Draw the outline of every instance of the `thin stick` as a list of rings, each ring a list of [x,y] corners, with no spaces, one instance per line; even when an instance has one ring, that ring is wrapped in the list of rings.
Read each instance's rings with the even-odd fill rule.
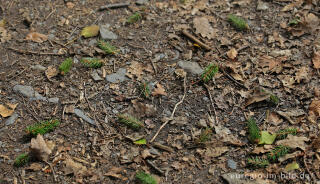
[[[152,58],[150,61],[155,72],[156,75],[157,73],[157,69],[153,61],[152,62]]]
[[[184,35],[198,44],[202,47],[207,50],[212,50],[212,48],[211,48],[206,44],[202,42],[194,36],[190,34],[190,33],[185,30],[183,30],[182,33]]]
[[[54,169],[52,165],[46,161],[43,161],[48,164],[52,171],[53,177],[55,182],[57,182],[56,174],[55,173]]]
[[[118,3],[105,5],[100,7],[99,10],[102,11],[100,10],[111,9],[119,8],[128,7],[130,4],[130,2],[125,2],[127,3]]]
[[[163,171],[158,167],[151,161],[150,160],[146,160],[147,163],[160,174],[163,175],[165,175],[165,172]]]
[[[162,124],[156,133],[151,140],[150,143],[152,143],[156,138],[160,132],[165,126],[167,124],[172,120],[173,120],[174,114],[176,110],[178,105],[179,105],[183,102],[186,95],[186,75],[184,78],[184,94],[182,98],[175,106],[170,117],[167,121]]]
[[[215,117],[215,124],[218,125],[218,120],[216,110],[214,105],[214,101],[210,92],[209,86],[206,84],[204,84],[204,85],[208,92],[211,103],[211,105],[213,109]]]
[[[8,49],[9,49],[21,54],[34,55],[51,55],[62,56],[67,54],[65,53],[52,53],[40,52],[36,52],[24,50],[15,49],[15,48],[8,47]]]

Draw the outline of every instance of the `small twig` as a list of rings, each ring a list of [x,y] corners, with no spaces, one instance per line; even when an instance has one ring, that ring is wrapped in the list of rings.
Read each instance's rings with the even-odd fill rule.
[[[90,109],[90,110],[94,112],[95,110],[94,108],[93,110],[93,106],[92,108],[87,97],[86,89],[84,89],[84,97],[86,101],[87,102]]]
[[[102,11],[100,10],[111,9],[119,8],[128,7],[130,4],[130,2],[127,2],[123,3],[118,3],[105,5],[100,7],[99,10]]]
[[[166,173],[159,168],[152,162],[150,160],[146,160],[147,163],[160,174],[164,176],[165,174]]]
[[[46,20],[57,10],[55,9],[51,11],[45,19]]]
[[[48,164],[52,171],[53,177],[55,182],[57,182],[57,178],[53,167],[51,164],[46,161],[43,161],[47,164]]]
[[[34,55],[32,54],[37,55],[51,55],[62,56],[67,54],[65,53],[54,53],[38,52],[23,50],[21,50],[9,47],[7,48],[21,54]]]
[[[153,142],[153,146],[159,149],[161,149],[165,151],[167,151],[171,153],[175,152],[174,151],[171,147],[163,145],[159,143],[155,142],[154,144]]]
[[[183,102],[186,95],[186,75],[184,78],[184,85],[183,83],[184,89],[184,94],[180,101],[177,103],[176,103],[174,108],[170,117],[167,121],[162,124],[156,133],[153,137],[150,142],[151,143],[153,142],[160,132],[165,126],[168,123],[172,120],[173,120],[175,112],[178,106],[179,105]]]
[[[190,34],[190,33],[185,30],[183,30],[182,33],[184,35],[195,42],[200,46],[207,50],[212,50],[212,48],[198,39],[194,36]]]
[[[217,113],[214,105],[215,101],[214,101],[210,92],[209,86],[206,84],[204,84],[204,85],[208,92],[211,103],[211,105],[213,109],[215,117],[215,124],[218,125],[218,122]]]
[[[157,69],[152,59],[150,61],[155,72],[156,75],[157,73]]]

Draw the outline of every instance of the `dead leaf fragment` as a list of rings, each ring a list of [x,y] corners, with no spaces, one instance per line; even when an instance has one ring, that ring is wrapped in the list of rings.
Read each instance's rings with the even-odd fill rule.
[[[212,158],[221,156],[221,155],[229,150],[229,148],[227,147],[217,147],[211,148],[212,147],[208,148],[207,148],[205,152],[205,156]]]
[[[227,55],[231,60],[232,58],[232,60],[236,58],[238,53],[236,49],[235,48],[231,48],[227,53]]]
[[[4,27],[0,27],[0,42],[3,43],[7,42],[7,41],[11,40],[11,34],[8,33],[8,32]]]
[[[246,102],[244,107],[246,107],[254,103],[256,103],[266,100],[270,98],[270,93],[267,93],[264,89],[260,89],[258,86],[256,89],[255,87],[253,94]]]
[[[299,149],[305,150],[307,146],[305,142],[309,141],[310,140],[306,137],[301,137],[290,135],[288,135],[288,137],[286,139],[277,141],[276,144],[279,145],[287,146],[294,149],[297,148],[301,148]]]
[[[271,112],[268,116],[268,117],[267,121],[273,124],[274,125],[278,125],[283,122],[283,119],[279,117],[279,115],[275,112]]]
[[[67,8],[71,9],[74,8],[75,4],[71,2],[67,2],[66,4]]]
[[[143,71],[153,72],[152,71],[152,66],[150,65],[146,65],[142,63],[135,61],[133,61],[127,71],[127,74],[126,74],[129,78],[133,78],[134,76],[137,77],[137,80],[141,81],[144,73]]]
[[[27,169],[27,170],[38,171],[42,169],[42,165],[39,163],[32,163]]]
[[[193,19],[193,23],[194,27],[196,30],[196,34],[200,34],[201,36],[205,38],[206,36],[209,39],[211,39],[215,37],[215,35],[213,29],[210,24],[207,18],[203,17],[197,17]]]
[[[46,142],[41,134],[38,134],[36,139],[34,138],[31,139],[30,153],[36,158],[41,161],[47,161],[49,156],[51,153],[54,146],[53,147],[49,146],[53,144],[51,143],[46,143]]]
[[[48,37],[46,35],[39,33],[35,32],[31,32],[26,36],[26,40],[30,40],[34,42],[41,43],[48,40]]]
[[[320,117],[320,100],[318,99],[314,99],[311,103],[309,107],[308,119],[313,123],[316,123],[317,118]]]
[[[7,106],[3,105],[0,104],[0,115],[5,118],[6,117],[11,116],[13,113],[15,109],[18,104],[12,104],[8,103],[8,104],[5,105]]]
[[[45,72],[46,77],[50,80],[51,78],[56,76],[60,73],[59,72],[55,66],[52,65],[48,67]]]
[[[126,180],[128,179],[120,174],[124,169],[121,167],[113,167],[104,175],[107,176],[108,176],[124,180]]]
[[[316,53],[315,51],[312,59],[313,65],[315,69],[319,69],[320,67],[320,51],[317,51]]]
[[[72,174],[72,173],[76,176],[78,176],[84,174],[87,170],[87,168],[81,164],[77,162],[75,162],[70,158],[69,158],[65,160],[65,165],[66,165],[64,169],[66,175]]]
[[[153,96],[162,95],[166,96],[167,94],[165,91],[165,90],[161,84],[158,83],[156,84],[157,88],[156,87],[152,93]]]

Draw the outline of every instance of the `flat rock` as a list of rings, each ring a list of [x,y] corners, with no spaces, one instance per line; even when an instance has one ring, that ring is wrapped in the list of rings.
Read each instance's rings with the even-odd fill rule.
[[[124,68],[120,68],[117,72],[106,76],[106,80],[109,82],[114,83],[122,82],[128,79],[126,76],[126,69]]]
[[[90,74],[94,81],[101,81],[104,79],[101,78],[96,70],[95,70]]]
[[[266,10],[270,7],[268,7],[268,3],[264,2],[260,0],[259,2],[258,0],[257,9],[257,10],[262,11],[262,10]]]
[[[102,39],[106,40],[110,40],[117,39],[118,37],[116,34],[109,30],[109,25],[101,25],[100,28],[100,35]]]
[[[237,169],[237,162],[236,162],[233,160],[229,159],[227,162],[228,167],[232,169]]]
[[[38,64],[36,65],[31,66],[31,69],[42,71],[45,71],[46,69],[47,68],[41,65]]]
[[[59,102],[59,98],[55,97],[51,98],[50,98],[47,100],[51,103],[53,103],[58,104]]]
[[[178,64],[178,66],[185,70],[185,71],[195,75],[199,75],[199,74],[203,73],[203,69],[201,68],[197,62],[183,61],[179,61]]]
[[[150,1],[148,0],[137,0],[136,3],[138,5],[144,5],[148,3]]]
[[[7,126],[13,124],[19,116],[17,113],[12,114],[5,122],[6,127]]]
[[[75,114],[80,118],[81,118],[85,121],[89,123],[89,124],[96,125],[95,121],[90,118],[84,114],[84,112],[79,109],[74,109],[74,114]]]
[[[43,100],[47,99],[38,93],[39,92],[34,91],[34,89],[30,86],[20,85],[16,85],[13,87],[13,91],[17,93],[19,93],[26,97],[38,100],[42,100],[45,99]]]

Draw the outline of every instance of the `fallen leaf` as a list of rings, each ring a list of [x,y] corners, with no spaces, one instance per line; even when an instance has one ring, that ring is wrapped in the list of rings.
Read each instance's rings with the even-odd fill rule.
[[[27,170],[38,171],[42,169],[42,165],[39,163],[32,163],[27,169]]]
[[[67,158],[65,161],[65,166],[64,171],[66,175],[72,174],[72,173],[76,176],[78,176],[84,174],[87,170],[87,168],[81,164],[77,162],[74,162],[71,158]]]
[[[1,43],[4,43],[10,40],[11,40],[11,34],[9,34],[7,30],[3,27],[0,27],[0,39]]]
[[[121,167],[113,167],[105,174],[103,175],[108,176],[124,180],[126,180],[128,179],[120,174],[124,169]]]
[[[308,82],[310,77],[309,78],[310,73],[309,71],[309,67],[304,66],[300,68],[299,68],[297,72],[296,70],[295,76],[296,74],[295,79],[297,83],[299,83],[303,80],[306,80],[304,81]]]
[[[229,148],[227,147],[209,147],[211,148],[207,148],[205,152],[205,156],[212,158],[221,156],[221,155],[229,150]]]
[[[197,17],[193,19],[193,23],[194,27],[196,30],[196,34],[200,34],[201,36],[205,38],[206,36],[209,39],[211,39],[215,37],[214,31],[209,22],[207,18],[203,17]]]
[[[146,139],[139,139],[141,140],[134,141],[134,144],[140,145],[144,145],[148,143],[147,142]]]
[[[274,58],[270,56],[263,56],[258,59],[260,59],[259,64],[262,69],[263,73],[279,73],[281,72],[283,67],[282,66],[282,61],[286,59],[286,57],[276,58]]]
[[[3,105],[0,104],[0,115],[5,118],[6,117],[11,116],[13,113],[15,109],[18,104],[12,104],[8,103],[8,104],[5,105],[7,106]]]
[[[227,55],[231,60],[232,58],[232,60],[236,58],[238,53],[236,49],[235,48],[231,48],[227,53]]]
[[[297,162],[293,162],[291,163],[286,165],[285,169],[284,169],[286,172],[298,169],[300,168],[298,163]]]
[[[35,32],[31,32],[26,36],[26,40],[30,40],[38,43],[41,43],[48,40],[48,37],[46,35],[39,33]]]
[[[315,51],[312,59],[313,65],[315,69],[319,69],[320,67],[320,51],[317,51],[316,53]]]
[[[295,2],[293,2],[287,5],[283,8],[282,9],[281,11],[284,12],[292,10],[294,7],[298,7],[297,8],[301,6],[304,0],[299,0]]]
[[[256,103],[264,101],[268,99],[270,99],[270,93],[267,93],[265,90],[258,87],[259,88],[255,88],[253,94],[246,102],[244,107],[246,107],[254,103]]]
[[[143,75],[144,65],[143,63],[140,63],[136,61],[132,61],[134,62],[131,62],[131,64],[127,71],[127,75],[128,77],[133,78],[135,76],[138,78],[136,79],[140,81],[141,80]]]
[[[252,153],[257,154],[261,154],[269,152],[272,150],[272,146],[270,145],[263,145],[265,146],[261,146],[255,147],[255,148],[252,152]]]
[[[316,123],[317,118],[320,117],[320,100],[318,99],[314,99],[311,103],[309,107],[308,119],[313,123]]]
[[[140,118],[147,117],[151,117],[155,115],[156,115],[157,111],[156,107],[150,104],[145,104],[147,103],[140,102],[137,100],[132,100],[133,107],[131,108],[129,108],[128,113],[135,116],[135,117]]]
[[[88,38],[96,36],[99,34],[99,26],[97,25],[92,25],[90,26],[84,27],[81,32],[81,36],[86,37],[84,38]]]
[[[297,151],[295,152],[290,154],[286,154],[285,156],[278,158],[278,159],[280,163],[292,158],[295,158],[301,155],[303,153],[301,151]]]
[[[283,119],[279,117],[279,115],[275,112],[271,112],[268,116],[268,117],[267,121],[273,124],[274,125],[278,125],[283,122]]]
[[[261,131],[261,136],[260,140],[258,144],[273,144],[273,143],[277,136],[277,134],[271,134],[266,131]]]
[[[153,96],[162,95],[166,96],[167,94],[165,91],[165,90],[161,84],[159,83],[156,84],[157,88],[156,87],[152,93]]]
[[[31,139],[30,153],[36,158],[41,161],[47,161],[50,154],[51,154],[53,147],[49,146],[53,143],[46,143],[41,134],[38,134],[36,139],[34,138]]]
[[[294,136],[290,134],[291,135],[288,135],[286,139],[280,140],[275,143],[278,145],[280,145],[287,146],[294,149],[297,148],[301,148],[299,149],[305,150],[307,146],[305,142],[310,140],[306,137],[302,137]]]
[[[48,79],[52,79],[50,78],[57,76],[59,74],[59,70],[56,70],[58,69],[54,66],[52,65],[50,66],[46,69],[45,74]]]
[[[71,9],[74,8],[75,4],[71,2],[67,2],[66,4],[67,8]]]
[[[307,26],[307,28],[309,28],[308,32],[309,31],[312,32],[318,28],[319,22],[319,18],[315,15],[312,13],[310,13],[306,15],[305,18],[305,22]]]

